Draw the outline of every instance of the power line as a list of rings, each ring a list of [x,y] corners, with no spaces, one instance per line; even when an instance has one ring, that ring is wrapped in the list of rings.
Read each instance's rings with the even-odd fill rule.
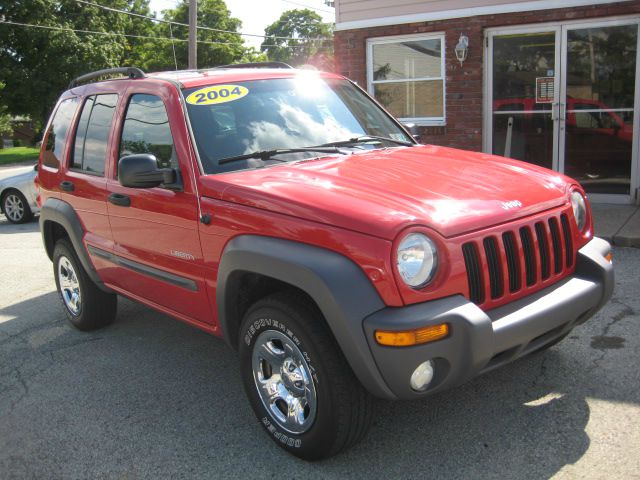
[[[324,22],[318,21],[318,22],[299,24],[297,25],[300,26],[310,26],[327,25],[329,26],[334,25],[334,22]],[[280,23],[278,24],[286,23],[284,24],[292,22],[291,21],[291,20],[276,20],[271,24],[276,23]]]
[[[335,13],[335,12],[328,10],[304,4],[289,0],[281,0],[281,1],[295,5],[311,9],[327,13]]]
[[[156,18],[141,14],[118,9],[83,0],[76,0],[76,2],[89,5],[100,8],[105,10],[151,20],[157,22],[188,27],[189,25],[184,23]],[[244,36],[263,38],[268,38],[264,35],[254,34],[238,32],[202,26],[197,26],[197,29],[222,33],[227,33]],[[293,37],[274,37],[268,36],[272,38],[288,40],[299,40]],[[319,41],[327,40],[323,38],[310,38],[305,40]]]
[[[137,35],[113,32],[106,32],[77,29],[66,27],[53,26],[29,24],[7,20],[0,21],[0,25],[5,24],[30,28],[36,28],[49,30],[60,31],[107,36],[116,36],[172,42],[173,41],[183,42],[188,42],[188,39],[172,38],[160,36],[156,37],[155,36]],[[221,45],[227,45],[244,46],[244,44],[236,42],[208,41],[204,41],[198,40],[196,43],[220,46]],[[265,47],[273,47],[296,48],[303,47],[306,45],[265,45]]]

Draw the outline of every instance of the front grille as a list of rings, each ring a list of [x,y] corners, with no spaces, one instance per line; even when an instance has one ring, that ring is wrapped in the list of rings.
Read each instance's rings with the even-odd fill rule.
[[[527,287],[534,284],[536,280],[536,274],[535,255],[533,247],[533,241],[529,227],[522,227],[520,230],[520,234],[523,250],[525,262],[526,280]]]
[[[462,247],[468,278],[470,300],[476,304],[480,304],[484,302],[484,290],[479,257],[474,243],[467,243]]]
[[[491,298],[497,298],[501,296],[503,292],[503,286],[501,268],[499,254],[498,243],[495,237],[486,237],[483,241],[485,253],[487,259],[489,276],[490,278],[490,286]]]
[[[509,297],[529,290],[534,291],[553,276],[554,281],[561,278],[575,263],[575,250],[568,217],[562,213],[531,224],[524,222],[516,227],[503,230],[463,244],[462,249],[466,270],[469,289],[469,299],[482,307],[491,303],[506,303]]]
[[[561,214],[561,221],[565,247],[566,257],[566,267],[569,268],[573,265],[573,245],[571,233],[568,218],[566,214]]]
[[[509,288],[510,292],[514,292],[520,290],[520,264],[518,252],[516,244],[515,235],[510,231],[504,233],[502,235],[508,270],[509,282]]]
[[[542,280],[547,280],[550,276],[550,263],[549,246],[545,227],[542,222],[535,223],[536,237],[538,244],[539,256],[540,254],[541,272]]]
[[[554,218],[549,219],[549,225],[551,232],[551,236],[554,255],[554,273],[558,274],[561,270],[563,265],[562,248],[560,237],[560,232],[558,227],[558,223],[555,217]]]

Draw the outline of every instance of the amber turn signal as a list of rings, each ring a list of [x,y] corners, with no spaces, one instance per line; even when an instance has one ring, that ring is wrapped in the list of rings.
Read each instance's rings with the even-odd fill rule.
[[[448,324],[437,324],[439,325],[428,326],[413,330],[401,331],[397,331],[375,330],[375,336],[376,340],[380,345],[400,347],[417,345],[432,342],[447,337],[449,333],[449,328]]]
[[[610,263],[612,263],[612,259],[613,257],[612,252],[609,252],[605,257],[606,260]]]

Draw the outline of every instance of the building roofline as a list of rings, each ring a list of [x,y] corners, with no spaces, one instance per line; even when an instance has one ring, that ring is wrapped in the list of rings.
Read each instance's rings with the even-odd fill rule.
[[[542,10],[577,7],[591,5],[626,2],[631,0],[564,0],[561,4],[556,0],[533,0],[528,2],[494,5],[423,13],[419,14],[357,20],[336,23],[335,30],[340,31],[404,24],[444,20],[476,16]]]

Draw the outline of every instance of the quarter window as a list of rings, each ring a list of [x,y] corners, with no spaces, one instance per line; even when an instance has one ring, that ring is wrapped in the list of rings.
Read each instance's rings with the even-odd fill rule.
[[[178,162],[165,105],[159,97],[147,94],[134,94],[129,103],[122,131],[122,136],[120,146],[120,157],[133,154],[148,153],[155,155],[159,168],[178,168]]]
[[[444,35],[431,36],[373,39],[368,41],[368,72],[369,92],[396,117],[402,120],[410,120],[422,125],[443,125],[445,122]]]
[[[78,102],[78,98],[70,98],[61,102],[54,116],[46,139],[45,150],[43,154],[43,165],[53,168],[58,169],[60,165],[61,158],[64,148],[67,133],[77,107]]]
[[[74,152],[71,167],[91,174],[104,175],[105,164],[109,135],[118,98],[116,94],[93,95],[86,99],[78,124],[74,144]]]

